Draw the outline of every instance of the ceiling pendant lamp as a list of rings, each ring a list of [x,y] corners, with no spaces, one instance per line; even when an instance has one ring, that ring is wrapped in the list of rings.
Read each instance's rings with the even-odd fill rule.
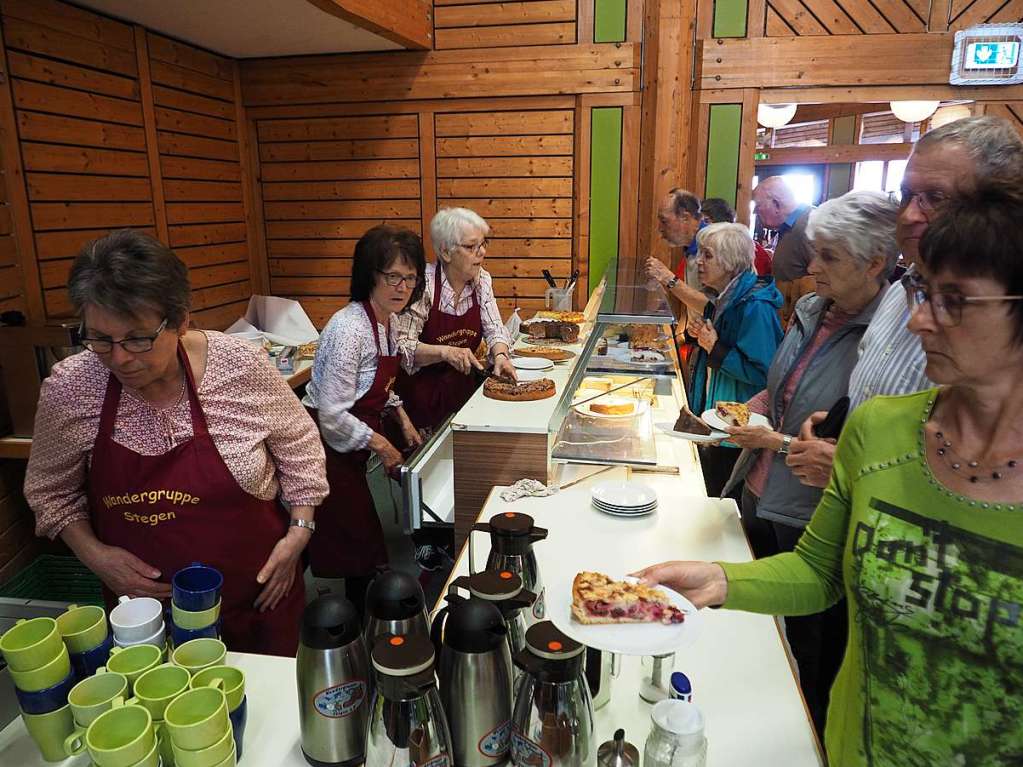
[[[790,122],[794,116],[797,108],[797,104],[780,104],[776,105],[766,104],[758,104],[757,120],[760,125],[766,128],[781,128]]]
[[[911,123],[920,122],[931,116],[936,110],[941,103],[936,100],[934,101],[894,101],[890,102],[891,110],[896,117],[904,122]]]

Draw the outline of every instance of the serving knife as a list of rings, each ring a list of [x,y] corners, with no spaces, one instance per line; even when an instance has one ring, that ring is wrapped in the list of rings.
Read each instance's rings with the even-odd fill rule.
[[[550,288],[557,289],[558,286],[556,282],[548,269],[543,269],[541,273],[548,284]]]

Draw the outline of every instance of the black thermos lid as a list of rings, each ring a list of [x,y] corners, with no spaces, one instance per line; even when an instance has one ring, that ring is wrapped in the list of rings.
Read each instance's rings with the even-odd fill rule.
[[[477,598],[471,598],[451,605],[444,626],[444,643],[455,651],[465,653],[479,653],[488,652],[500,646],[505,640],[507,629],[501,612],[493,603]]]
[[[361,633],[361,622],[357,611],[350,601],[343,596],[332,594],[327,594],[317,598],[307,605],[303,613],[301,632],[301,641],[303,645],[312,649],[325,650],[346,646],[359,637]]]
[[[404,573],[390,570],[377,575],[367,590],[366,604],[369,615],[382,620],[402,620],[410,618],[421,612],[425,606],[425,599],[423,591],[417,579]]]

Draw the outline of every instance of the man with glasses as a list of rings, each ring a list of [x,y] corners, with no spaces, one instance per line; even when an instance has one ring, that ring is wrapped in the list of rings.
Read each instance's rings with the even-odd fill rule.
[[[905,265],[910,268],[917,259],[920,240],[930,223],[940,212],[943,204],[956,195],[971,191],[979,179],[1000,178],[1023,180],[1023,140],[1008,122],[998,117],[983,116],[962,119],[928,132],[917,143],[909,159],[899,194],[900,211],[896,232]],[[850,377],[850,410],[874,396],[907,394],[929,388],[932,384],[924,373],[926,359],[919,339],[908,330],[910,308],[905,285],[900,281],[889,288],[860,343],[859,360]],[[830,478],[834,444],[813,438],[811,427],[824,418],[825,413],[815,413],[804,423],[799,440],[793,442],[787,463],[804,484],[824,488]]]

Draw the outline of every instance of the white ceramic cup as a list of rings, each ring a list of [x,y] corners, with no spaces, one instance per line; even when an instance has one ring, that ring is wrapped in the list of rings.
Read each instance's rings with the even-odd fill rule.
[[[149,644],[163,647],[166,642],[166,629],[165,624],[161,621],[157,630],[152,636],[135,641],[122,641],[115,634],[114,639],[114,645],[123,648],[143,644]]]
[[[115,642],[123,644],[143,643],[159,632],[164,623],[162,604],[158,600],[148,597],[131,598],[126,596],[120,596],[118,605],[110,612],[110,624],[114,634]]]

